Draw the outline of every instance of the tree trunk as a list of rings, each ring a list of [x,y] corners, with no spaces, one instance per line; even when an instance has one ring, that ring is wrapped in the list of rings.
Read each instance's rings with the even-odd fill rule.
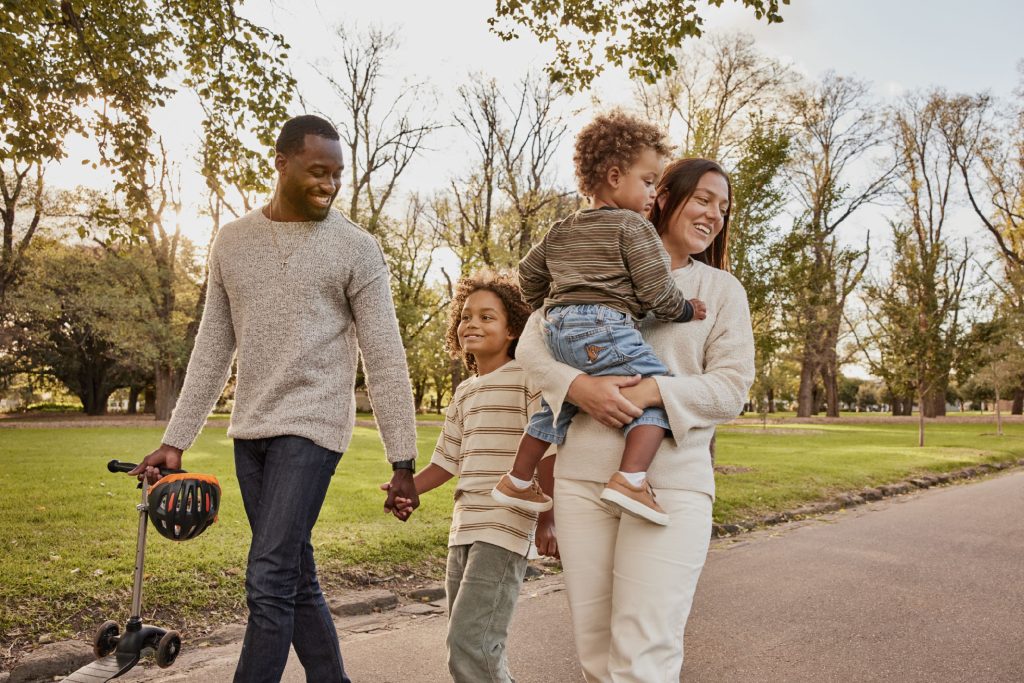
[[[946,412],[945,391],[945,385],[941,385],[931,390],[924,392],[920,401],[922,411],[925,417],[931,418],[945,416]]]
[[[912,415],[913,403],[913,397],[902,397],[894,396],[892,402],[892,416],[908,416]]]
[[[824,394],[826,409],[826,416],[831,417],[838,418],[840,415],[839,397],[837,375],[835,368],[832,365],[831,361],[826,361],[822,369],[822,376],[824,387]]]
[[[1012,394],[1011,415],[1021,415],[1024,411],[1024,379],[1022,379],[1021,385],[1013,390]]]
[[[452,358],[450,361],[451,391],[453,396],[456,388],[463,381],[465,369],[465,366],[460,358]]]
[[[805,353],[801,368],[800,384],[798,394],[798,398],[797,417],[809,417],[816,412],[815,407],[815,391],[816,367],[808,351]]]
[[[995,388],[996,418],[997,426],[997,436],[1003,436],[1002,419],[1000,400],[999,382],[995,381]]]
[[[427,380],[419,380],[414,385],[414,405],[417,412],[419,412],[422,406],[423,400],[424,399],[427,387]]]
[[[177,373],[174,367],[167,364],[161,364],[156,368],[155,377],[155,420],[169,420],[177,401],[181,386]]]
[[[766,391],[767,405],[767,413],[775,413],[776,411],[774,395],[774,389],[769,387]]]
[[[154,387],[151,384],[145,387],[143,394],[143,414],[151,414],[155,413],[156,396]]]
[[[93,416],[101,416],[107,414],[107,403],[112,391],[103,388],[101,383],[95,382],[85,386],[78,395],[83,405],[84,412],[88,415]]]
[[[133,385],[129,387],[129,393],[127,405],[127,414],[132,415],[136,415],[138,411],[138,400],[140,392],[139,387]]]

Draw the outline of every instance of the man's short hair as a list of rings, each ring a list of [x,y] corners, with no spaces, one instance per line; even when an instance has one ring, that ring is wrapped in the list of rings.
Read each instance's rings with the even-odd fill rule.
[[[300,115],[290,119],[284,124],[276,141],[275,148],[276,152],[287,156],[303,151],[305,136],[309,134],[316,135],[331,140],[339,140],[340,136],[335,128],[329,121],[314,115]]]

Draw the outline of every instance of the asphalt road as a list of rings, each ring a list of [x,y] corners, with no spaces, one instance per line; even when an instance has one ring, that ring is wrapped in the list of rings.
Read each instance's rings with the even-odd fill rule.
[[[714,543],[701,581],[687,631],[684,682],[919,681],[1024,681],[1024,471],[1015,471],[980,482],[930,490]],[[358,619],[339,622],[346,667],[355,683],[441,683],[448,680],[444,663],[444,615],[405,617],[382,615],[381,629],[361,634]],[[513,669],[520,683],[563,683],[582,680],[574,655],[565,596],[557,577],[527,584],[518,608],[510,644]],[[158,675],[155,669],[138,670],[120,680],[230,681],[238,644],[183,653],[173,668]],[[293,656],[284,680],[288,683],[305,681]]]

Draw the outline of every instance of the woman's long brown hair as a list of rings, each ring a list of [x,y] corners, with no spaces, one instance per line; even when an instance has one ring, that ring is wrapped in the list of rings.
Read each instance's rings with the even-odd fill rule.
[[[718,269],[729,271],[728,250],[728,237],[729,215],[732,205],[732,192],[729,176],[719,164],[711,160],[700,158],[687,158],[672,162],[666,168],[658,184],[658,197],[665,196],[664,208],[656,201],[650,215],[650,219],[660,236],[667,230],[678,209],[685,205],[691,198],[701,178],[705,173],[716,172],[726,179],[728,190],[729,209],[723,217],[723,228],[704,252],[691,255],[694,259]]]

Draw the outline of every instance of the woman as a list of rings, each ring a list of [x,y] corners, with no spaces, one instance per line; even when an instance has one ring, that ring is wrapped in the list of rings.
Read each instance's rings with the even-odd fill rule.
[[[684,159],[670,164],[662,176],[651,218],[672,260],[673,278],[687,298],[698,298],[707,303],[707,319],[684,324],[652,322],[643,325],[644,336],[674,375],[648,378],[592,377],[553,360],[544,342],[540,311],[531,317],[519,344],[521,364],[539,382],[548,404],[559,407],[565,399],[581,408],[559,452],[555,469],[555,519],[578,655],[587,681],[605,683],[678,681],[682,666],[684,627],[709,544],[714,484],[710,447],[715,425],[739,415],[754,377],[753,339],[745,291],[726,269],[730,191],[728,176],[716,162],[702,159]],[[661,528],[621,513],[599,500],[604,484],[617,469],[623,446],[621,427],[651,405],[665,408],[673,435],[664,439],[648,475],[662,508],[670,515],[669,525]]]

